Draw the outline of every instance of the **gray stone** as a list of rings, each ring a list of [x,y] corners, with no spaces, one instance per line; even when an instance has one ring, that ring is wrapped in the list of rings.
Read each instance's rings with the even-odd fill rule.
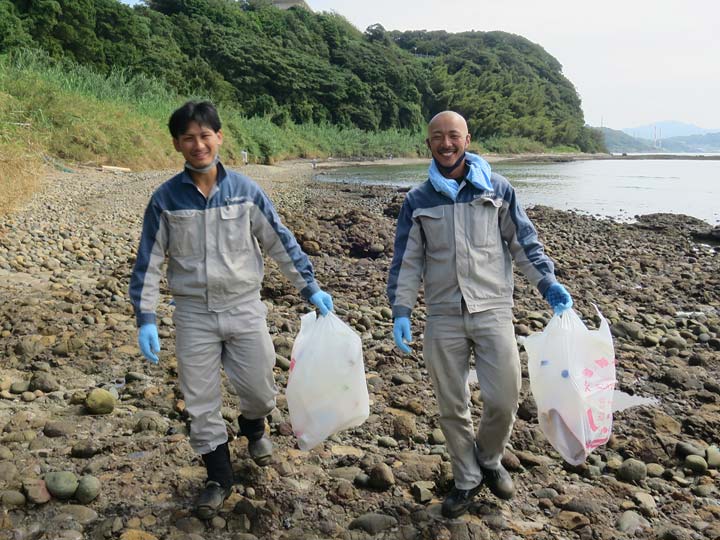
[[[430,435],[430,440],[431,444],[440,445],[445,444],[446,440],[445,436],[440,428],[434,428]]]
[[[692,444],[684,442],[679,442],[676,446],[675,451],[677,456],[681,458],[685,458],[686,456],[693,455],[703,457],[705,456],[705,451],[702,449]]]
[[[8,461],[0,462],[0,487],[5,486],[11,486],[14,482],[18,473],[17,468],[14,463]]]
[[[396,385],[411,384],[415,382],[412,376],[406,373],[397,373],[392,375],[391,381]]]
[[[75,498],[83,504],[87,504],[95,499],[99,494],[101,490],[101,483],[99,479],[90,475],[85,475],[80,478],[77,489],[75,493]]]
[[[25,505],[26,499],[25,495],[19,491],[13,490],[8,490],[0,493],[0,501],[4,507],[10,508],[13,507],[20,507]]]
[[[417,428],[415,419],[413,416],[405,415],[394,417],[393,425],[394,429],[394,438],[401,440],[411,440],[417,433]]]
[[[631,536],[633,536],[644,529],[649,527],[650,523],[640,515],[632,510],[627,510],[617,520],[615,525],[618,530]]]
[[[388,448],[394,448],[398,446],[398,442],[393,438],[388,436],[382,436],[384,437],[379,437],[377,443],[379,447]]]
[[[88,525],[98,518],[97,512],[85,506],[79,505],[66,505],[62,507],[61,512],[70,515],[76,521],[82,525]]]
[[[17,381],[12,383],[9,389],[10,392],[14,394],[21,394],[28,391],[30,387],[30,381]]]
[[[711,446],[706,449],[706,460],[709,468],[716,469],[720,468],[720,449],[716,446]]]
[[[78,481],[77,477],[73,472],[67,471],[60,471],[47,473],[44,478],[45,483],[50,494],[55,497],[62,499],[66,499],[73,496],[78,486]]]
[[[650,516],[654,516],[657,512],[657,505],[655,500],[653,496],[648,493],[644,492],[637,492],[633,495],[643,513]]]
[[[559,495],[556,489],[550,488],[540,488],[533,491],[534,496],[539,499],[553,499]]]
[[[704,474],[708,469],[708,464],[703,457],[695,455],[689,455],[685,457],[684,463],[684,467],[691,470],[695,474],[700,475]]]
[[[648,463],[647,466],[647,473],[648,477],[657,478],[661,477],[666,469],[663,466],[657,463]]]
[[[35,504],[45,504],[51,500],[51,496],[44,481],[40,479],[31,478],[23,480],[23,489],[29,501]]]
[[[77,458],[87,459],[92,457],[100,451],[92,440],[82,440],[73,445],[71,449],[71,456]]]
[[[629,458],[623,462],[617,472],[617,478],[620,480],[631,483],[635,483],[644,479],[647,474],[647,467],[643,462],[633,458]]]
[[[75,427],[72,423],[65,421],[48,421],[45,425],[43,432],[46,437],[66,437],[74,433]]]
[[[51,374],[43,372],[36,372],[33,376],[30,382],[30,391],[39,390],[46,393],[56,391],[60,389],[60,385]]]
[[[658,532],[657,539],[660,540],[690,540],[693,536],[692,532],[679,526],[671,525],[666,528],[662,529]]]
[[[433,481],[420,481],[418,482],[414,482],[411,487],[411,492],[416,502],[420,504],[424,504],[432,500],[433,495],[431,490],[434,489],[435,485]]]
[[[369,485],[374,488],[381,490],[386,490],[395,484],[395,479],[391,468],[386,463],[379,463],[372,468],[369,475]]]
[[[115,399],[109,391],[99,388],[95,388],[90,392],[85,401],[85,405],[89,413],[99,415],[110,414],[114,410],[115,404]]]
[[[352,521],[349,526],[349,530],[360,529],[372,535],[375,535],[385,530],[393,527],[397,525],[397,520],[391,516],[374,513],[368,513],[363,515],[362,515]]]

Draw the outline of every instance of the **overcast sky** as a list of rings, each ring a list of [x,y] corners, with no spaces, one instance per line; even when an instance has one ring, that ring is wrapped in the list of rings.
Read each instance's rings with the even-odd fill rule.
[[[563,65],[563,73],[575,86],[581,96],[586,123],[619,129],[668,120],[690,123],[709,129],[720,128],[720,0],[608,0],[592,3],[575,0],[363,0],[306,0],[315,11],[336,11],[362,30],[373,23],[380,23],[388,30],[445,30],[450,32],[500,30],[521,35],[540,45]]]
[[[581,96],[586,123],[620,129],[669,120],[691,123],[706,129],[720,129],[720,0],[606,0],[592,4],[579,0],[362,0],[306,0],[314,11],[334,11],[344,16],[360,30],[378,22],[388,30],[504,31],[519,34],[542,46],[563,65],[563,72]]]

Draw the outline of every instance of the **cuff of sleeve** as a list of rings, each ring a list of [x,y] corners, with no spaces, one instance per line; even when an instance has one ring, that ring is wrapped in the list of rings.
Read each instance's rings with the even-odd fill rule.
[[[392,313],[393,319],[400,317],[405,317],[410,318],[411,314],[411,308],[398,305],[392,306]]]
[[[549,288],[552,284],[557,283],[557,280],[554,275],[550,275],[545,277],[539,282],[537,287],[543,298],[545,298],[546,293]]]
[[[136,315],[136,319],[137,327],[139,328],[145,324],[156,324],[156,313],[139,313]]]
[[[301,295],[308,301],[312,295],[321,290],[317,282],[314,281],[308,285],[300,291]]]

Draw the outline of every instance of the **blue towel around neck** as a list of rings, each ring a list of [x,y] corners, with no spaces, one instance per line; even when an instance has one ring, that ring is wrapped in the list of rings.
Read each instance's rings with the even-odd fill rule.
[[[491,174],[491,167],[488,162],[478,155],[466,152],[465,159],[468,166],[468,172],[465,179],[479,189],[491,191],[493,188],[490,180]],[[429,168],[429,179],[435,190],[454,201],[456,200],[459,189],[459,184],[454,179],[450,179],[443,176],[438,169],[433,158]]]

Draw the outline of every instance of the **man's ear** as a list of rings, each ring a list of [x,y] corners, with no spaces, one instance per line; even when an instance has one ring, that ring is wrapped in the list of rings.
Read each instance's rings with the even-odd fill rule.
[[[222,145],[223,141],[223,134],[222,129],[219,129],[216,134],[218,138],[218,144],[221,145]]]
[[[465,147],[468,148],[470,144],[471,138],[471,136],[469,132],[466,137]]]
[[[173,143],[174,147],[177,152],[182,152],[180,145],[179,139],[173,137]]]
[[[427,138],[425,140],[426,145],[428,149],[431,149],[430,140],[431,139]]]

